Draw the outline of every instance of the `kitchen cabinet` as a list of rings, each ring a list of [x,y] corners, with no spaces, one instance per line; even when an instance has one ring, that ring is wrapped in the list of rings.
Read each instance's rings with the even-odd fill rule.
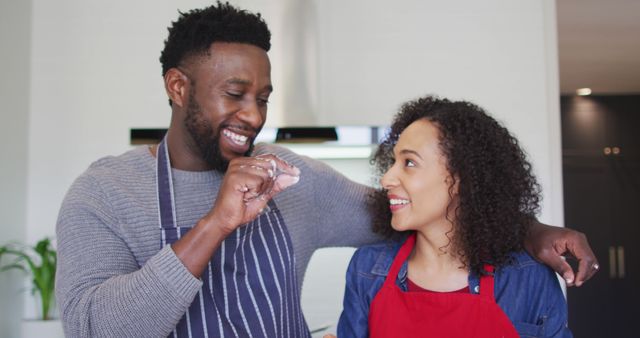
[[[634,288],[640,285],[640,220],[637,213],[640,209],[640,138],[637,134],[640,129],[640,95],[621,96],[565,97],[561,99],[565,225],[585,233],[600,263],[600,271],[581,288],[568,288],[569,325],[576,337],[629,337],[637,335],[635,322],[640,295]]]

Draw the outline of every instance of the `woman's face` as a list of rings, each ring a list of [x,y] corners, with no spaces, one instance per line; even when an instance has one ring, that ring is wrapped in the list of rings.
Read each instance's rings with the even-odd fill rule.
[[[449,193],[450,186],[453,181],[446,167],[447,160],[441,152],[439,144],[439,130],[434,124],[425,119],[420,119],[409,125],[401,134],[393,150],[395,159],[393,166],[385,173],[381,180],[381,185],[388,191],[389,205],[392,212],[392,225],[394,229],[399,231],[436,229],[442,226],[449,230],[452,224],[446,219],[447,208],[452,200]],[[456,190],[452,190],[452,194],[456,194]]]

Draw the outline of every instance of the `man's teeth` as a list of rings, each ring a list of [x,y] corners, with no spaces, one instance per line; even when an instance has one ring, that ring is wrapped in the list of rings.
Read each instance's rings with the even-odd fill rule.
[[[235,143],[239,145],[245,145],[249,137],[241,135],[237,134],[225,129],[223,132],[224,135],[229,138]]]
[[[409,204],[409,200],[403,199],[391,199],[389,200],[391,205],[402,205]]]

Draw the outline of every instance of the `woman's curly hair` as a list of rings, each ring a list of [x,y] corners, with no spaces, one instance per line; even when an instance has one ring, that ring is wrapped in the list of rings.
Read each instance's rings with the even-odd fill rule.
[[[402,131],[415,121],[425,119],[433,123],[439,130],[440,148],[447,160],[447,168],[452,177],[459,179],[458,193],[459,203],[455,210],[454,233],[450,243],[473,273],[482,273],[484,263],[490,263],[497,267],[508,263],[511,252],[522,250],[524,239],[539,207],[540,197],[540,188],[532,171],[532,167],[514,136],[503,126],[485,113],[483,109],[469,102],[441,99],[431,95],[404,104],[394,119],[389,133],[379,146],[371,161],[375,166],[377,175],[381,177],[394,163],[393,149]],[[378,190],[372,196],[374,211],[377,215],[373,230],[388,237],[402,235],[390,226],[389,202],[385,190]]]

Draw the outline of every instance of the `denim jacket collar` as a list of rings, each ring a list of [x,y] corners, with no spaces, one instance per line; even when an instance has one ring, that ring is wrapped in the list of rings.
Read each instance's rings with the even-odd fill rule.
[[[404,241],[396,245],[397,247],[392,250],[385,250],[381,251],[371,269],[372,274],[386,277],[388,272],[389,271],[397,252],[400,248]],[[408,261],[404,261],[396,279],[396,284],[404,291],[408,291],[407,283],[408,265]],[[469,292],[472,294],[479,294],[479,276],[471,272],[468,277]]]

